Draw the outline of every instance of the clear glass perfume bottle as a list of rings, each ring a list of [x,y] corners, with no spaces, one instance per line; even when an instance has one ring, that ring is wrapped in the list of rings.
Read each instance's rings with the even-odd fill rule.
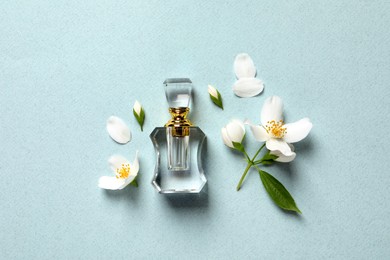
[[[152,183],[159,193],[199,193],[207,182],[202,166],[202,149],[206,136],[200,129],[192,124],[187,117],[191,98],[192,82],[186,78],[181,79],[167,79],[163,84],[165,88],[166,97],[169,105],[169,112],[172,118],[162,127],[156,127],[150,135],[152,141],[155,149],[157,159]]]

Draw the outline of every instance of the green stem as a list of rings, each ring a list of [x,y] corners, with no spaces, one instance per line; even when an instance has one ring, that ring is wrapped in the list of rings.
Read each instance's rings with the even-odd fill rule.
[[[252,161],[253,163],[254,159],[256,159],[256,158],[260,152],[265,146],[265,142],[258,150],[255,155],[252,159],[251,161]]]
[[[236,189],[239,191],[246,176],[249,170],[252,166],[255,166],[256,168],[256,165],[254,165],[254,161],[262,149],[264,148],[265,144],[265,142],[258,150],[252,159],[251,160],[245,150],[243,152],[248,160],[248,164],[244,171],[243,175],[241,177]]]
[[[246,176],[249,170],[253,164],[250,162],[249,161],[247,166],[248,167],[246,167],[244,172],[242,176],[243,177],[241,177],[236,189],[238,190],[236,191],[239,191]]]
[[[249,156],[246,152],[245,149],[243,152],[245,156],[249,163],[251,160]]]

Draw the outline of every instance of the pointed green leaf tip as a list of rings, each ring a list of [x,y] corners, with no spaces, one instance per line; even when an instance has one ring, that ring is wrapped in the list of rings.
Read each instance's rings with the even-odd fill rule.
[[[139,104],[137,100],[133,108],[133,114],[141,128],[141,131],[143,131],[143,126],[145,118],[145,114],[144,110],[140,104]],[[139,114],[136,112],[139,111]]]
[[[217,89],[210,85],[208,86],[208,90],[210,98],[215,105],[219,107],[223,110],[223,104],[221,95]]]
[[[136,179],[136,178],[129,184],[135,187],[138,187],[138,183]]]
[[[262,182],[266,190],[273,201],[281,208],[285,210],[294,211],[300,213],[301,213],[294,200],[290,193],[287,190],[278,180],[268,173],[264,171],[260,170],[259,169],[259,174]]]

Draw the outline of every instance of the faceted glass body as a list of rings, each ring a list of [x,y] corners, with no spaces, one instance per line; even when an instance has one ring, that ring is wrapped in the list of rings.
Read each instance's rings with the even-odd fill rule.
[[[173,142],[175,146],[174,150],[177,154],[178,158],[175,158],[176,162],[184,162],[182,156],[189,156],[186,160],[187,165],[176,165],[176,168],[171,166],[168,150],[168,145],[172,145],[170,139],[168,127],[158,127],[149,135],[152,141],[155,149],[156,157],[156,164],[152,184],[156,188],[159,193],[199,193],[205,185],[207,181],[202,168],[202,151],[203,144],[206,138],[205,134],[197,127],[189,127],[189,136],[185,136],[185,140],[181,139],[176,144],[174,140]],[[179,150],[185,147],[188,151]],[[187,144],[183,144],[183,142],[187,142]]]

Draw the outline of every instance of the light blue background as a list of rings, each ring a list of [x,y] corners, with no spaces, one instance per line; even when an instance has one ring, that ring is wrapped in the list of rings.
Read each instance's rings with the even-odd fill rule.
[[[177,258],[242,259],[246,258],[303,259],[331,258],[336,259],[390,259],[390,194],[389,159],[390,3],[385,1],[334,1],[203,1],[73,1],[1,1],[0,6],[0,202],[0,259],[86,259]],[[155,191],[150,183],[154,166],[153,147],[148,136],[154,127],[163,125],[168,118],[162,84],[165,77],[191,77],[195,85],[193,110],[190,117],[208,136],[206,170],[208,181],[208,199],[192,204],[169,200]],[[236,193],[235,187],[245,166],[239,155],[231,152],[221,141],[219,130],[233,117],[258,121],[264,98],[277,94],[284,99],[288,123],[308,115],[315,125],[308,138],[296,146],[298,157],[292,164],[267,168],[291,191],[303,213],[302,217],[284,213],[273,204],[265,192],[255,171],[251,171],[241,191]],[[111,174],[106,159],[118,152],[132,160],[137,148],[140,152],[139,188],[130,187],[118,192],[107,192],[97,187],[98,177]],[[248,51],[258,68],[258,77],[265,82],[265,91],[255,98],[243,99],[234,96],[231,87],[235,80],[232,67],[235,54]],[[126,119],[133,133],[133,142],[122,146],[114,143],[105,132],[105,121],[112,114]],[[136,98],[143,104],[147,116],[144,132],[139,130],[131,110]],[[212,105],[207,92],[207,84],[215,84],[223,95],[225,106],[224,112]],[[249,133],[246,143],[252,155],[258,146]]]

